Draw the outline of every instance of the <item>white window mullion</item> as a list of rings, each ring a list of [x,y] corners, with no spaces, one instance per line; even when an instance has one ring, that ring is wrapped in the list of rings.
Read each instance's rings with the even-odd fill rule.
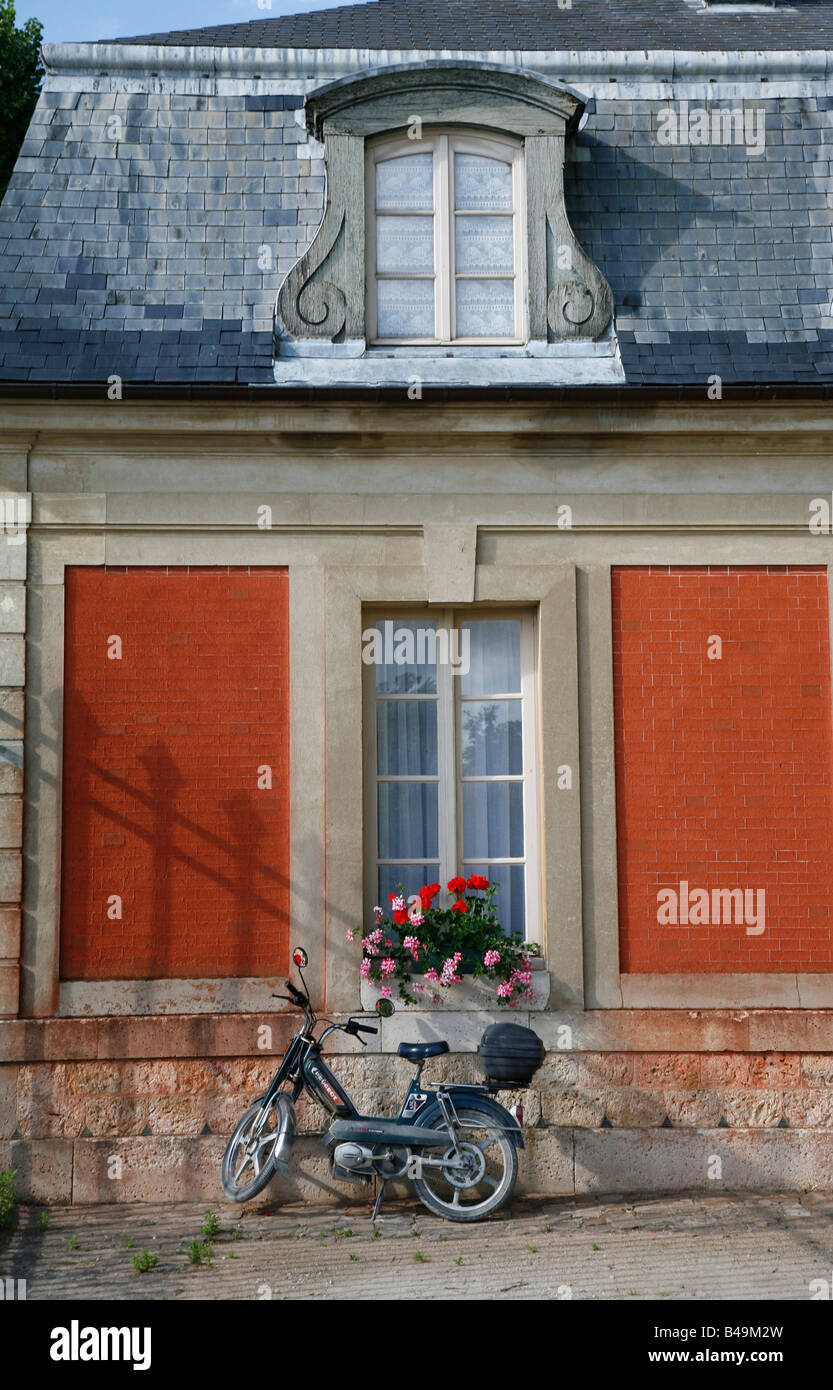
[[[435,154],[435,278],[436,333],[440,341],[448,341],[450,337],[450,295],[449,278],[450,274],[449,243],[450,204],[449,197],[449,139],[445,134],[436,138]]]
[[[439,797],[439,818],[440,880],[444,890],[448,879],[457,874],[458,846],[456,731],[454,677],[450,663],[437,663],[438,710],[438,772],[440,780]],[[438,619],[438,626],[449,629],[453,620],[450,611],[445,611]]]
[[[513,160],[513,226],[514,272],[515,336],[526,342],[528,335],[527,321],[525,275],[521,272],[525,262],[524,254],[525,232],[525,209],[522,154],[518,150]]]

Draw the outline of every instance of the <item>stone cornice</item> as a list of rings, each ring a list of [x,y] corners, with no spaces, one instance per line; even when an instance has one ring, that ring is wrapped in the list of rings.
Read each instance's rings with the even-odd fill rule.
[[[686,83],[699,81],[752,82],[765,79],[777,96],[782,82],[820,81],[833,74],[833,53],[827,50],[789,51],[603,50],[413,50],[176,47],[164,45],[102,43],[46,43],[42,49],[48,76],[95,76],[139,75],[148,83],[147,90],[156,90],[152,80],[163,74],[179,74],[202,78],[260,78],[324,82],[359,70],[442,61],[478,62],[521,68],[567,82],[580,81],[583,88],[590,82],[612,78],[631,83]]]
[[[9,400],[0,402],[4,438],[16,430],[22,442],[37,434],[37,449],[59,445],[93,450],[129,442],[132,448],[158,452],[160,435],[187,448],[195,436],[215,436],[217,448],[227,449],[229,438],[300,434],[342,434],[355,439],[357,432],[413,439],[416,412],[420,413],[419,439],[441,438],[446,448],[471,437],[515,435],[557,438],[563,446],[570,437],[637,436],[643,449],[648,437],[657,448],[663,440],[701,439],[709,449],[719,439],[724,453],[733,437],[732,451],[747,452],[760,447],[767,435],[781,448],[786,437],[792,450],[833,447],[833,402],[825,400],[699,401],[513,401],[407,402],[403,389],[400,400],[280,402],[269,400],[145,400],[110,402],[105,399]]]
[[[833,1011],[817,1009],[647,1009],[561,1010],[535,1014],[534,1025],[551,1051],[563,1046],[564,1027],[571,1029],[571,1052],[729,1052],[828,1053],[833,1051]],[[251,1056],[259,1022],[271,1026],[275,1033],[273,1051],[279,1050],[297,1028],[297,1019],[287,1010],[262,1014],[215,1014],[0,1021],[0,1062],[10,1063],[141,1058]],[[441,1015],[408,1010],[383,1023],[378,1048],[384,1052],[395,1048],[394,1032],[404,1020],[412,1030],[419,1019],[443,1017],[450,1031],[465,1024],[466,1016],[450,1008]],[[331,1051],[356,1052],[356,1044],[332,1037]],[[487,1018],[478,1014],[478,1029]]]

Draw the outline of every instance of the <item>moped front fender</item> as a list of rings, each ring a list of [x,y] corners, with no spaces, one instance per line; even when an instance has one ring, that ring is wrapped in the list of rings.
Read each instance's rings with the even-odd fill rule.
[[[445,1088],[446,1093],[456,1106],[468,1101],[476,1108],[485,1112],[491,1116],[499,1127],[506,1131],[509,1138],[516,1148],[521,1149],[525,1147],[522,1132],[517,1120],[514,1116],[490,1096],[467,1087],[456,1087],[452,1085]],[[438,1102],[434,1102],[419,1116],[415,1123],[416,1128],[432,1124],[435,1118],[443,1118],[443,1112]]]
[[[289,1095],[283,1091],[279,1091],[273,1099],[272,1105],[276,1113],[278,1136],[273,1153],[274,1167],[284,1174],[289,1174],[291,1154],[297,1130],[297,1121],[295,1107]],[[261,1102],[266,1095],[256,1098]]]

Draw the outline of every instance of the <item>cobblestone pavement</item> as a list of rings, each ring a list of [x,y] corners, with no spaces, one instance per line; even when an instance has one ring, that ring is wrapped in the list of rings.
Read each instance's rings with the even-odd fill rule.
[[[216,1207],[219,1224],[210,1265],[189,1263],[188,1244],[201,1239],[204,1207],[128,1205],[50,1209],[44,1228],[37,1208],[20,1208],[16,1230],[0,1234],[0,1276],[26,1279],[28,1300],[95,1299],[471,1299],[569,1298],[599,1300],[810,1299],[812,1280],[833,1280],[833,1193],[680,1195],[634,1199],[548,1199],[519,1202],[491,1221],[468,1228],[436,1219],[420,1206],[390,1205],[373,1231],[367,1206],[329,1208],[290,1205],[279,1209]],[[132,1268],[132,1256],[146,1250],[159,1257],[157,1267],[143,1275]]]

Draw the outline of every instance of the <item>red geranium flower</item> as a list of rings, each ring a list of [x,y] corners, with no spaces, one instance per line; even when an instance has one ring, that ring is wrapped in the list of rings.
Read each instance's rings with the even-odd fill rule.
[[[474,874],[470,876],[467,883],[468,888],[472,890],[481,891],[487,890],[489,886],[489,880],[483,876]]]
[[[450,880],[447,885],[449,891],[453,893],[461,894],[465,892],[466,886],[466,879],[458,876]]]
[[[407,910],[399,909],[394,912],[394,921],[396,925],[403,925],[409,921]]]
[[[467,912],[467,903],[462,898],[453,904],[452,911],[462,913]]]

